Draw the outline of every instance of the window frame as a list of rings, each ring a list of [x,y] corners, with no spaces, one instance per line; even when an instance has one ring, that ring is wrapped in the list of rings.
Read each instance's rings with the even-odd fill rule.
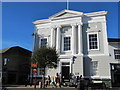
[[[87,41],[88,47],[88,51],[99,50],[100,50],[99,45],[99,39],[98,34],[99,36],[98,32],[91,32],[87,33]],[[97,36],[97,47],[99,48],[95,49],[90,49],[89,45],[90,47],[89,42],[89,35],[91,35],[92,34],[96,34]]]
[[[91,65],[89,66],[91,66],[90,71],[91,76],[98,76],[98,71],[99,67],[98,69],[99,63],[98,61],[91,61]],[[97,62],[97,67],[95,68],[94,69],[93,62]],[[93,71],[94,70],[96,71]],[[95,73],[94,74],[94,72],[95,72]]]
[[[72,45],[71,40],[71,35],[68,35],[62,34],[62,52],[71,52],[71,43]],[[64,48],[64,37],[70,37],[70,50],[65,51]]]
[[[116,60],[120,60],[120,59],[116,59],[115,56],[116,58],[115,50],[120,50],[119,48],[115,48],[117,49],[114,49],[114,59]],[[120,54],[118,54],[119,55],[120,57]]]
[[[39,45],[41,48],[42,44],[41,46],[41,40],[43,39],[47,39],[47,41],[46,48],[48,45],[48,37],[40,37]]]
[[[3,65],[5,66],[7,63],[7,58],[4,58]]]
[[[3,66],[7,65],[7,64],[10,60],[9,59],[5,57],[3,60]]]

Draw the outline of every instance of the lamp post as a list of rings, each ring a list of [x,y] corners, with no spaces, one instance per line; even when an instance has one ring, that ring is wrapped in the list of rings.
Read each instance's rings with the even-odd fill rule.
[[[34,87],[36,90],[36,84],[37,76],[36,78],[37,74],[36,72],[34,75],[35,76],[34,83]]]
[[[36,88],[36,84],[37,76],[37,64],[33,64],[31,65],[33,70],[31,71],[33,71],[34,81],[34,88]]]

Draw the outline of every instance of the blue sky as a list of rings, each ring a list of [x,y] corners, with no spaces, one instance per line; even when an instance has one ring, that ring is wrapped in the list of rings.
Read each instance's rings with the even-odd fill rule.
[[[13,46],[20,46],[27,49],[32,50],[33,48],[33,38],[31,35],[34,31],[34,26],[32,23],[33,21],[42,19],[46,19],[52,15],[53,15],[65,9],[66,9],[66,3],[64,2],[3,2],[2,5],[2,48],[7,48]],[[118,3],[116,2],[70,2],[69,5],[69,9],[72,10],[78,11],[86,13],[100,11],[108,11],[107,21],[107,25],[108,37],[111,38],[118,38]]]

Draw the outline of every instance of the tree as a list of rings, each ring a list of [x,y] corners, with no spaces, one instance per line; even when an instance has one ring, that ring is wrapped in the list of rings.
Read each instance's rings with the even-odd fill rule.
[[[38,49],[39,50],[34,51],[32,56],[31,59],[33,64],[37,64],[39,66],[37,67],[44,68],[45,70],[46,66],[48,68],[56,68],[57,66],[58,59],[57,61],[58,57],[58,55],[55,49],[56,48],[46,47],[42,47]],[[42,75],[45,75],[45,71],[44,69],[44,74]]]
[[[44,68],[48,67],[49,68],[56,68],[57,66],[58,59],[57,61],[58,57],[58,55],[55,49],[56,48],[46,47],[42,47],[38,49],[39,50],[34,51],[31,60],[32,58],[32,63],[35,64],[36,64],[40,67]]]

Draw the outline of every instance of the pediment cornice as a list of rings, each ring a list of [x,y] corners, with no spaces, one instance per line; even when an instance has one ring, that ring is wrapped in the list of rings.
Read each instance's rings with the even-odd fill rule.
[[[64,10],[56,14],[49,17],[49,19],[64,18],[69,17],[82,16],[83,14],[83,12],[74,11],[70,10]],[[71,14],[71,15],[63,17],[62,16],[66,14]]]

